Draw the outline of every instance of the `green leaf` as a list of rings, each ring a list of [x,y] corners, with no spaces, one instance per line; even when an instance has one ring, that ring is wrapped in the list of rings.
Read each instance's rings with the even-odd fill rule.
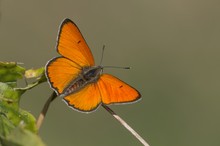
[[[23,76],[25,72],[25,69],[23,67],[19,66],[18,66],[16,62],[0,62],[0,82],[15,82],[18,80],[16,79],[21,79]]]
[[[22,126],[18,126],[20,127],[15,128],[9,135],[4,138],[0,138],[1,140],[2,145],[7,146],[45,146],[45,145],[39,137],[35,134],[34,134],[31,132],[27,130],[22,128]]]
[[[33,88],[41,83],[46,82],[46,78],[44,72],[44,68],[26,70],[14,62],[0,62],[0,146],[4,145],[5,146],[45,146],[37,134],[36,120],[34,116],[30,113],[24,110],[19,107],[19,102],[21,97],[24,92]],[[27,87],[17,87],[17,80],[24,78],[27,83]],[[26,79],[30,79],[34,82],[28,83]]]
[[[5,83],[1,83],[0,81],[0,112],[4,113],[4,114],[16,127],[22,120],[25,124],[25,127],[33,132],[37,132],[37,129],[35,123],[36,120],[35,120],[34,116],[27,112],[19,108],[19,103],[20,97],[22,94],[22,92],[18,90],[16,90],[12,88]]]
[[[44,67],[37,69],[30,69],[25,71],[25,77],[28,78],[36,78],[42,75],[43,73],[44,75]]]
[[[15,127],[7,118],[6,115],[5,115],[2,113],[0,113],[0,137],[4,137],[8,135]]]
[[[25,72],[25,77],[28,78],[36,78],[35,82],[29,83],[26,87],[22,88],[17,88],[15,89],[22,91],[20,92],[24,91],[24,92],[31,89],[36,86],[39,85],[39,84],[47,81],[45,74],[45,70],[43,66],[42,68],[37,69],[33,69],[27,70]]]

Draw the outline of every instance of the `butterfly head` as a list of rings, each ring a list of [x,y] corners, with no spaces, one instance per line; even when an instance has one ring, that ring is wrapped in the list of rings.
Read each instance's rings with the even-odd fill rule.
[[[93,82],[97,80],[101,74],[103,69],[103,67],[101,66],[96,66],[92,67],[84,67],[82,73],[83,78],[87,81],[89,82]]]

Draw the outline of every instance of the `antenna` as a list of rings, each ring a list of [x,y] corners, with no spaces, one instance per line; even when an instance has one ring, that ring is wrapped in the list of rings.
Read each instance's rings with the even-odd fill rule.
[[[100,66],[101,66],[103,59],[104,53],[105,45],[103,45],[101,58],[100,62]]]
[[[131,67],[127,67],[115,66],[104,66],[101,68],[112,68],[125,69],[131,69]]]
[[[103,45],[102,52],[101,61],[100,59],[100,63],[99,67],[100,65],[102,69],[105,68],[112,68],[125,69],[131,69],[131,67],[127,67],[113,66],[101,66],[104,56],[105,45]]]

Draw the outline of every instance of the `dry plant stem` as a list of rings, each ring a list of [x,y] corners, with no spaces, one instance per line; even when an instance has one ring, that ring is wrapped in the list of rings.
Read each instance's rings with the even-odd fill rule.
[[[121,118],[112,110],[107,106],[103,104],[101,105],[117,120],[131,133],[133,133],[131,134],[135,136],[135,138],[136,138],[145,146],[149,146],[149,145],[137,132],[133,129]]]
[[[37,120],[37,123],[36,123],[38,130],[39,130],[42,124],[47,112],[51,102],[57,97],[56,93],[54,91],[46,102]]]

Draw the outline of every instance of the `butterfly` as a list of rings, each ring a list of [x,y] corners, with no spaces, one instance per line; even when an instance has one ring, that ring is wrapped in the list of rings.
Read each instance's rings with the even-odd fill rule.
[[[61,56],[54,58],[47,62],[46,69],[46,76],[51,88],[56,92],[58,96],[62,97],[67,104],[75,110],[88,113],[95,110],[102,104],[109,105],[109,104],[130,103],[138,100],[141,98],[141,94],[134,88],[117,78],[109,74],[102,73],[103,67],[101,66],[95,66],[95,62],[92,54],[86,42],[77,26],[74,22],[67,18],[61,23],[59,30],[56,45],[56,50]]]

